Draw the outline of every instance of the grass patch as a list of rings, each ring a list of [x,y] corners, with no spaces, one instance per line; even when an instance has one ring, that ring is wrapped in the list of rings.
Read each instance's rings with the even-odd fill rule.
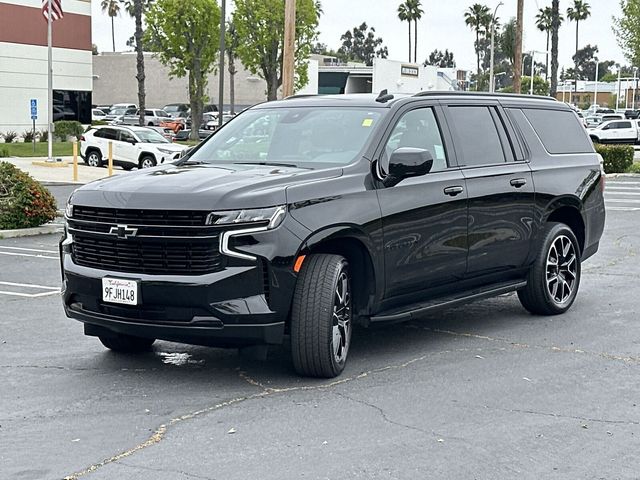
[[[20,143],[0,144],[0,149],[10,157],[46,157],[48,154],[48,143],[36,142],[35,154],[31,143]],[[73,151],[72,142],[53,142],[53,153],[54,157],[67,156],[71,156]]]

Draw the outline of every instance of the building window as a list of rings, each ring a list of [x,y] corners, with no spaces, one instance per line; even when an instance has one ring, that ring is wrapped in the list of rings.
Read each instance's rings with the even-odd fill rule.
[[[88,91],[53,90],[53,122],[61,120],[74,120],[84,124],[91,124],[92,92]]]

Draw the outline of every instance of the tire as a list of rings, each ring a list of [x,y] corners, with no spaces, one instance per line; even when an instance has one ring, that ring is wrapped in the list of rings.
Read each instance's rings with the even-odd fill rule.
[[[131,171],[134,167],[134,165],[128,164],[121,166],[123,170],[127,171]]]
[[[86,157],[85,163],[89,166],[94,167],[102,167],[103,164],[101,152],[95,149],[93,149],[87,152]]]
[[[518,291],[518,297],[524,308],[533,314],[540,315],[556,315],[564,313],[571,307],[575,299],[579,288],[581,275],[580,250],[577,240],[573,232],[567,225],[560,223],[548,223],[543,231],[537,257],[528,274],[528,282],[526,287]]]
[[[139,353],[149,351],[152,345],[155,341],[155,339],[144,338],[121,334],[115,334],[108,336],[100,336],[99,339],[105,347],[113,351],[123,353]]]
[[[295,289],[291,317],[291,345],[293,364],[297,373],[304,376],[327,378],[337,377],[344,369],[351,341],[352,321],[351,294],[351,282],[348,263],[344,257],[338,255],[319,254],[308,256],[302,266]]]
[[[140,159],[139,164],[139,168],[141,169],[150,168],[156,166],[157,163],[154,157],[150,155],[145,155]]]

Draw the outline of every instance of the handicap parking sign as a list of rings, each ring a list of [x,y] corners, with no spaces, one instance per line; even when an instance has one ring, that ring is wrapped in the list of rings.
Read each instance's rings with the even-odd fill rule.
[[[31,119],[33,120],[37,119],[37,99],[31,99],[30,101]]]

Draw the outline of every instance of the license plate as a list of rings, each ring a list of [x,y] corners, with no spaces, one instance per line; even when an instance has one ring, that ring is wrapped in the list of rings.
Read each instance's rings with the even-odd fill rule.
[[[139,289],[138,282],[133,280],[127,280],[112,278],[102,278],[102,293],[103,301],[113,303],[128,305],[139,305]]]

